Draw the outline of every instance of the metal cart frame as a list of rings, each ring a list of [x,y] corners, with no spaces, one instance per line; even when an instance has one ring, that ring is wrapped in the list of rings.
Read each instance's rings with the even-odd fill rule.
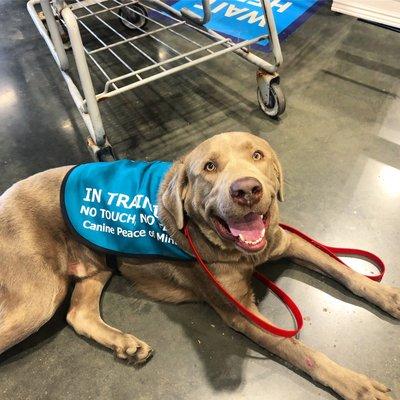
[[[198,15],[185,8],[178,11],[160,0],[148,0],[144,2],[136,0],[75,0],[71,5],[62,0],[29,0],[27,8],[39,32],[45,41],[60,70],[75,103],[90,133],[88,144],[97,159],[112,159],[114,155],[104,129],[98,102],[164,77],[178,72],[228,53],[233,52],[257,67],[258,100],[262,110],[271,117],[276,117],[284,111],[285,100],[279,86],[279,76],[277,71],[282,62],[282,54],[270,2],[266,0],[260,0],[266,23],[266,34],[250,39],[236,42],[204,26],[211,18],[210,0],[202,0],[203,16]],[[176,55],[161,61],[157,61],[145,52],[137,43],[143,38],[149,38],[168,48]],[[151,64],[137,70],[117,53],[116,48],[123,45],[128,45]],[[127,73],[112,78],[96,57],[98,53],[107,52],[126,69]],[[180,52],[157,36],[161,31],[173,34],[194,47],[191,51]],[[250,51],[250,46],[269,38],[274,61],[270,63]],[[111,31],[120,39],[108,44],[86,24],[89,18],[93,18],[103,27]],[[103,18],[107,12],[116,16],[127,26],[135,29],[135,35],[127,37],[119,32]],[[96,94],[93,84],[88,61],[105,77],[104,91]],[[210,39],[210,43],[205,45],[197,42],[179,31],[181,27],[195,30]],[[70,60],[67,55],[68,48],[72,48],[73,57],[79,77],[81,92],[71,76]],[[91,50],[84,45],[80,29],[86,34],[90,34],[101,46]],[[143,29],[147,21],[155,25],[155,29],[147,30]],[[64,45],[66,40],[70,40],[70,46]]]

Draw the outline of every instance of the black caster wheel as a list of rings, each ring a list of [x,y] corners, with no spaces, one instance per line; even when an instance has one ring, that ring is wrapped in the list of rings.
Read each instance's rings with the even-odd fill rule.
[[[263,87],[258,86],[257,95],[258,101],[261,109],[265,114],[272,118],[276,118],[284,112],[286,107],[286,101],[283,93],[278,83],[275,82],[270,84],[269,86],[263,85]],[[269,93],[265,92],[269,89]]]
[[[109,162],[117,160],[118,158],[114,152],[112,147],[106,138],[104,145],[101,147],[97,146],[94,141],[91,137],[87,137],[87,145],[90,152],[95,162]]]
[[[146,8],[139,4],[134,4],[126,7],[120,8],[118,13],[121,18],[120,19],[121,23],[126,27],[132,30],[142,29],[146,26],[148,19],[147,21],[148,14]]]
[[[106,147],[100,149],[96,154],[97,160],[101,162],[111,162],[116,160],[116,157],[111,147],[110,146],[106,146]]]

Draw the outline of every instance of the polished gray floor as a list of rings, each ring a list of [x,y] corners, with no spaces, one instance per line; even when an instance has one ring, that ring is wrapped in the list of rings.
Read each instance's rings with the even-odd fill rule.
[[[120,157],[171,159],[207,137],[222,131],[235,130],[252,131],[269,140],[280,155],[286,175],[287,196],[282,208],[282,219],[329,243],[366,248],[381,255],[387,263],[386,283],[400,286],[399,258],[400,221],[400,37],[398,33],[363,23],[349,17],[331,13],[328,7],[323,7],[283,43],[285,62],[281,71],[282,83],[288,102],[287,111],[280,121],[269,121],[259,110],[255,99],[255,69],[231,55],[119,97],[102,106],[107,131]],[[78,336],[64,323],[65,307],[39,332],[1,357],[0,368],[0,398],[5,400],[28,399],[240,399],[297,400],[336,399],[335,395],[225,326],[209,308],[201,304],[169,305],[154,303],[140,297],[126,281],[116,276],[108,287],[103,300],[103,316],[108,323],[142,338],[156,349],[155,357],[140,370],[115,360],[110,352]],[[90,160],[84,144],[87,132],[49,53],[27,14],[24,1],[2,0],[0,15],[0,190],[35,172],[57,166]],[[265,266],[266,275],[275,279],[295,300],[302,309],[306,322],[300,337],[305,343],[321,350],[340,363],[384,382],[400,397],[400,326],[391,317],[355,297],[334,282],[286,262]],[[268,294],[262,303],[262,310],[277,323],[289,324],[288,312]]]

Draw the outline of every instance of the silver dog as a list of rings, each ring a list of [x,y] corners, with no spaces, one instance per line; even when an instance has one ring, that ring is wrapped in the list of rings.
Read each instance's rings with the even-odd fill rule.
[[[337,280],[355,294],[368,300],[396,318],[400,319],[400,290],[371,280],[347,268],[295,235],[282,230],[279,226],[278,200],[283,200],[283,179],[281,167],[276,154],[264,140],[250,134],[234,132],[214,136],[174,163],[164,180],[159,192],[159,216],[170,234],[183,250],[190,252],[187,242],[181,231],[186,214],[194,241],[202,251],[202,256],[222,284],[247,307],[258,313],[250,283],[250,279],[255,267],[271,259],[290,257]],[[106,324],[100,317],[99,300],[104,286],[112,274],[105,263],[105,256],[86,247],[73,236],[64,223],[59,204],[60,184],[71,167],[61,167],[37,174],[15,184],[0,197],[0,353],[32,334],[50,319],[67,294],[68,285],[76,281],[67,320],[78,334],[91,338],[114,351],[119,358],[141,363],[148,359],[152,351],[149,345],[132,335],[120,331]],[[176,303],[187,301],[207,301],[226,323],[252,340],[311,376],[315,380],[332,389],[346,400],[389,400],[388,389],[383,384],[338,365],[323,354],[306,346],[295,338],[285,339],[262,331],[239,314],[221,298],[193,262],[125,259],[120,269],[123,275],[134,282],[137,288],[153,299]],[[258,231],[249,236],[237,235],[236,225],[250,216],[257,221]]]

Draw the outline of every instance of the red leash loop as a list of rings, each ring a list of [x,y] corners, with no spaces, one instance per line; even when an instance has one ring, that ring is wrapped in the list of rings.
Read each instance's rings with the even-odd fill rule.
[[[188,228],[186,224],[184,228],[184,233],[192,250],[194,255],[202,269],[214,284],[220,291],[236,308],[239,312],[256,325],[262,329],[273,334],[285,337],[291,337],[297,334],[303,326],[303,320],[302,315],[296,304],[294,302],[288,295],[271,281],[261,274],[257,272],[254,273],[254,276],[277,295],[289,309],[296,321],[297,329],[291,330],[286,330],[278,327],[268,322],[254,313],[243,305],[226,290],[215,277],[201,257],[193,241]]]
[[[313,245],[339,262],[345,266],[351,268],[339,258],[339,255],[344,256],[356,256],[356,258],[363,258],[378,268],[380,274],[374,275],[364,275],[369,279],[380,282],[382,279],[385,272],[385,265],[383,261],[376,255],[370,252],[364,250],[349,248],[334,247],[325,245],[308,236],[294,227],[284,224],[280,223],[279,225],[285,230],[295,234]]]
[[[281,289],[273,282],[258,272],[253,273],[257,279],[276,294],[288,308],[295,319],[297,328],[292,330],[288,330],[280,328],[266,321],[247,308],[229,293],[219,282],[203,260],[198,250],[193,241],[189,231],[187,223],[183,228],[184,234],[195,257],[202,269],[213,283],[220,291],[236,308],[239,312],[258,327],[270,333],[284,337],[291,337],[297,334],[303,326],[303,319],[300,311],[292,299]],[[345,266],[349,268],[337,255],[348,256],[355,256],[366,259],[373,264],[379,269],[380,273],[377,275],[365,276],[371,279],[380,282],[385,272],[385,266],[382,260],[374,254],[364,250],[326,246],[318,242],[295,228],[285,224],[279,224],[282,228],[299,236],[336,260]]]

